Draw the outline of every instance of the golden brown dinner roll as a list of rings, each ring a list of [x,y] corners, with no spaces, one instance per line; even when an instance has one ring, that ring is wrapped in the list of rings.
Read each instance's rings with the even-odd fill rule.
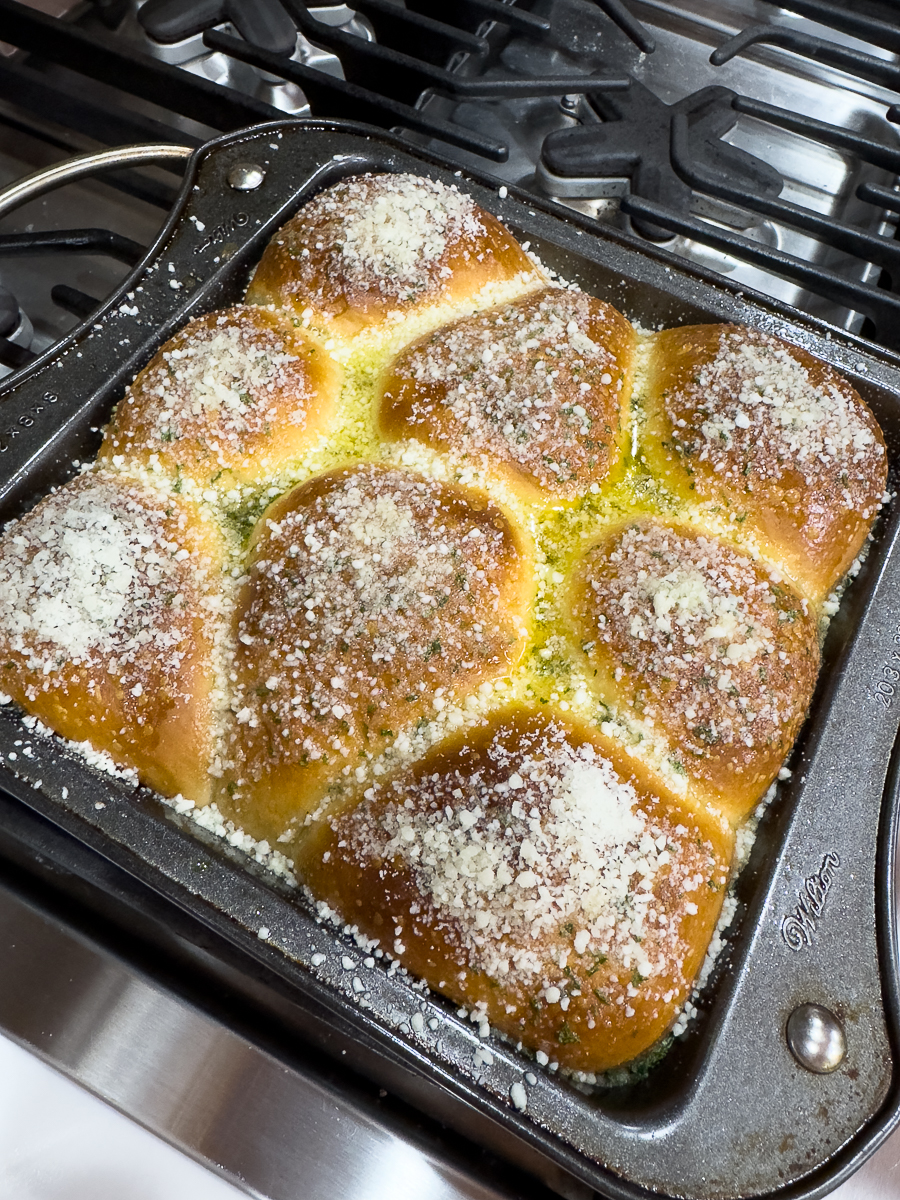
[[[792,745],[811,699],[820,662],[815,611],[773,568],[754,561],[715,538],[685,527],[673,528],[652,520],[632,521],[592,546],[574,572],[571,595],[571,616],[588,663],[594,670],[592,684],[600,698],[665,735],[675,759],[703,799],[709,798],[734,822],[748,814],[772,781]]]
[[[268,487],[272,476],[300,455],[324,430],[334,412],[341,381],[341,370],[322,347],[314,344],[286,318],[258,307],[243,305],[198,317],[162,347],[126,393],[106,431],[99,457],[117,464],[157,464],[173,477],[192,479],[202,490],[214,486],[225,492],[239,484],[260,483]]]
[[[247,293],[247,302],[286,308],[322,335],[350,338],[361,330],[398,322],[428,307],[470,301],[484,288],[521,279],[524,286],[538,287],[544,278],[503,224],[461,192],[438,181],[406,174],[368,174],[345,180],[314,196],[275,236],[264,253]]]
[[[388,438],[413,438],[460,458],[472,459],[482,470],[502,469],[513,484],[568,499],[610,479],[621,459],[623,431],[630,398],[635,337],[633,327],[613,307],[574,289],[548,288],[511,303],[461,320],[423,337],[391,363],[381,384],[381,425]]]
[[[763,332],[738,326],[712,325],[665,330],[655,336],[648,371],[646,399],[648,417],[642,449],[647,464],[684,500],[726,506],[725,516],[742,532],[758,535],[763,553],[783,566],[815,599],[824,598],[857,555],[880,505],[886,482],[886,453],[882,435],[868,407],[845,379],[806,351]]]
[[[504,514],[481,492],[424,479],[405,471],[365,464],[326,474],[292,491],[270,508],[261,521],[251,549],[247,583],[237,607],[233,722],[227,742],[223,801],[256,836],[280,836],[290,820],[308,812],[321,798],[323,785],[404,740],[418,720],[511,668],[521,654],[532,581],[526,549]]]
[[[450,739],[416,763],[368,788],[361,803],[317,821],[297,863],[303,880],[344,918],[386,947],[414,974],[458,1003],[477,1010],[495,1027],[568,1068],[599,1072],[634,1058],[668,1029],[686,997],[716,923],[728,878],[733,836],[722,821],[682,810],[675,798],[653,790],[637,778],[614,745],[570,720],[512,707],[464,737]]]
[[[85,474],[45,498],[35,509],[9,528],[0,545],[0,654],[3,690],[62,736],[108,753],[117,765],[135,769],[142,782],[169,796],[180,793],[200,804],[209,801],[214,714],[214,658],[224,602],[221,535],[192,504],[102,470]]]

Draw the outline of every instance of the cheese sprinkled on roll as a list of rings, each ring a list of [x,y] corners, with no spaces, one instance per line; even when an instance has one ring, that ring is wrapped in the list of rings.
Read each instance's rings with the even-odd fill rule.
[[[682,1002],[720,908],[733,840],[727,827],[708,816],[686,813],[670,795],[651,792],[637,775],[625,771],[622,752],[578,724],[517,708],[502,712],[461,741],[452,738],[411,767],[366,790],[361,803],[317,822],[301,855],[301,873],[308,883],[370,936],[381,938],[415,973],[508,1034],[574,1068],[600,1070],[641,1052],[668,1026]]]
[[[594,482],[605,482],[620,461],[622,430],[631,390],[634,330],[612,307],[574,290],[548,289],[516,302],[463,320],[423,338],[392,364],[382,385],[382,424],[390,437],[410,436],[464,458],[472,455],[485,471],[508,464],[516,481],[526,481],[544,491],[571,499]]]

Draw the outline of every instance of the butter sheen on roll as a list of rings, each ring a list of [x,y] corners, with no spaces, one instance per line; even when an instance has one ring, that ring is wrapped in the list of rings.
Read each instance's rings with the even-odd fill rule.
[[[381,425],[387,437],[414,437],[444,452],[475,461],[486,470],[505,469],[511,483],[569,499],[611,478],[621,462],[631,392],[635,336],[633,328],[612,306],[579,292],[548,288],[509,304],[465,319],[427,335],[391,364],[381,385]]]
[[[380,755],[416,721],[513,668],[522,651],[531,577],[525,552],[505,515],[480,492],[416,477],[405,471],[366,464],[315,478],[279,499],[261,519],[250,553],[249,578],[236,607],[233,700],[234,720],[226,729],[225,801],[249,824],[274,839],[318,802],[323,788],[347,765]]]
[[[167,797],[180,792],[268,847],[281,847],[310,894],[440,993],[538,1056],[576,1071],[606,1072],[643,1054],[671,1029],[692,989],[723,909],[738,833],[789,755],[814,691],[829,595],[863,545],[884,494],[887,453],[874,417],[846,380],[799,348],[749,328],[704,325],[641,334],[609,303],[552,281],[498,220],[453,186],[404,174],[348,178],[309,200],[266,248],[243,303],[193,320],[161,349],[124,395],[105,432],[99,462],[8,527],[0,543],[0,660],[6,693],[64,737],[89,742]]]
[[[833,588],[860,550],[879,506],[886,482],[887,457],[882,434],[871,412],[846,379],[800,347],[789,345],[769,334],[732,326],[695,326],[662,331],[654,339],[647,389],[648,421],[645,455],[666,486],[694,504],[705,502],[712,515],[724,504],[728,521],[739,525],[743,534],[756,533],[760,549],[820,601]]]
[[[573,576],[572,616],[587,660],[595,672],[591,686],[609,704],[620,704],[637,719],[663,731],[681,770],[731,820],[744,818],[772,782],[791,747],[810,702],[819,667],[817,626],[812,607],[780,575],[717,540],[688,529],[645,520],[630,525],[591,547]]]

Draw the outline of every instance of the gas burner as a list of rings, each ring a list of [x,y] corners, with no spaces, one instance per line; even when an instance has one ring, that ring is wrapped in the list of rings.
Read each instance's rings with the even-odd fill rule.
[[[209,43],[210,35],[227,35],[249,50],[272,56],[279,62],[292,60],[327,78],[341,78],[340,61],[325,44],[315,45],[306,39],[279,0],[148,0],[135,10],[133,4],[116,31],[142,53],[235,92],[254,97],[269,108],[269,119],[281,115],[301,116],[310,114],[309,98],[300,86],[219,50]],[[341,4],[320,10],[313,9],[325,25],[336,25],[353,40],[370,41],[372,29],[349,8]]]
[[[823,0],[706,0],[456,0],[359,0],[317,8],[292,0],[93,0],[61,21],[13,0],[0,0],[0,37],[19,49],[0,59],[0,105],[14,109],[19,129],[32,129],[64,152],[137,142],[200,144],[211,135],[290,115],[345,118],[387,128],[459,166],[489,170],[498,181],[549,196],[601,222],[642,234],[709,270],[846,328],[900,348],[900,272],[893,235],[900,209],[896,94],[883,86],[900,78],[891,56],[900,44],[887,0],[868,0],[871,17]],[[110,286],[71,268],[48,288],[17,263],[3,277],[33,320],[37,338],[52,342],[61,307],[66,329]],[[109,181],[161,209],[171,205],[175,190],[157,178],[134,174]],[[58,230],[74,223],[66,212],[55,219]],[[742,50],[755,44],[766,49],[746,57]],[[153,231],[133,239],[147,246]],[[77,223],[98,225],[93,213]]]
[[[638,81],[632,80],[629,90],[615,95],[591,93],[581,107],[588,124],[552,132],[544,139],[538,177],[548,193],[562,197],[621,196],[629,179],[631,194],[665,205],[678,214],[688,214],[694,202],[694,192],[677,170],[672,158],[673,119],[680,117],[687,121],[693,154],[700,169],[726,181],[737,193],[778,197],[785,183],[781,175],[760,159],[721,140],[737,123],[738,115],[733,108],[734,93],[723,87],[709,86],[669,106]],[[671,239],[672,232],[636,215],[631,221],[635,230],[652,241]]]

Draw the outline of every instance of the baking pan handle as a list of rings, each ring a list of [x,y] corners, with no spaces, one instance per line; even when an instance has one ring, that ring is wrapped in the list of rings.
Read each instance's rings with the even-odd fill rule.
[[[171,233],[187,200],[187,177],[178,202],[151,250],[114,296],[99,306],[97,314],[36,360],[0,383],[0,512],[3,518],[14,515],[24,492],[44,491],[71,474],[73,459],[93,454],[88,426],[103,404],[108,408],[110,382],[120,383],[133,370],[132,337],[115,336],[121,294],[136,284]],[[168,162],[186,162],[194,152],[188,147],[172,144],[127,145],[93,154],[79,155],[22,178],[0,193],[0,217],[64,184],[110,171]],[[84,430],[72,445],[71,430],[78,425]],[[92,341],[90,352],[82,354],[78,347]]]
[[[80,155],[23,177],[0,193],[0,217],[4,216],[22,204],[65,184],[106,171],[150,165],[171,160],[186,161],[193,152],[192,148],[173,144],[148,144],[144,145],[129,145],[95,153]]]
[[[97,452],[99,427],[108,420],[111,408],[158,347],[192,317],[238,301],[262,246],[306,195],[349,172],[371,170],[379,164],[366,139],[351,130],[331,133],[331,123],[283,121],[226,135],[194,151],[175,145],[134,146],[74,159],[14,184],[15,202],[36,196],[53,186],[94,172],[163,161],[188,160],[177,202],[144,259],[92,317],[39,359],[0,383],[0,522],[18,514],[34,499],[70,477],[79,460],[92,460]],[[14,197],[0,192],[0,205],[11,206]]]

